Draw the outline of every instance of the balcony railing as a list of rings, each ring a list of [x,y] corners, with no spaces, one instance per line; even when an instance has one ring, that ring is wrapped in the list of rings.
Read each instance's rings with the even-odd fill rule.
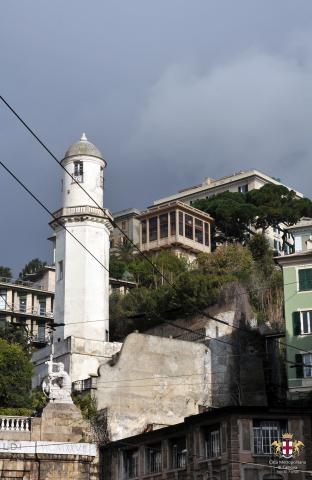
[[[16,279],[15,280],[10,278],[4,277],[0,277],[0,283],[2,283],[19,286],[28,288],[32,288],[38,290],[44,290],[44,288],[40,284],[33,282]]]
[[[31,316],[35,316],[47,318],[52,319],[54,318],[54,313],[51,311],[45,311],[41,308],[38,305],[38,308],[26,308],[23,306],[6,303],[1,301],[1,296],[0,299],[0,311],[12,312],[14,313],[23,314]]]
[[[29,417],[6,416],[0,416],[0,431],[8,431],[29,432],[31,429],[31,418]]]
[[[100,216],[104,216],[103,211],[99,208],[86,205],[88,206],[77,206],[61,208],[54,213],[54,218],[58,218],[62,216],[81,215],[87,215],[85,214]]]

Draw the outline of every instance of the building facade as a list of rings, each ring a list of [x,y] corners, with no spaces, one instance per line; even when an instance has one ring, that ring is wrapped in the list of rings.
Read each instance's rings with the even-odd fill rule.
[[[154,201],[154,206],[160,206],[173,201],[180,201],[192,206],[195,201],[206,199],[214,195],[225,192],[239,192],[244,193],[248,191],[261,188],[266,184],[281,185],[291,188],[281,183],[279,179],[276,179],[257,170],[251,170],[247,171],[241,171],[225,177],[215,180],[207,177],[201,184],[181,190],[175,194]],[[269,228],[266,234],[272,248],[278,255],[282,253],[282,233],[279,228]],[[303,196],[300,192],[294,191],[299,198]],[[291,243],[291,238],[288,242]]]
[[[7,278],[0,278],[0,326],[5,327],[6,324],[13,323],[26,330],[29,340],[35,345],[39,347],[44,345],[48,342],[54,317],[54,300],[55,280],[54,267],[45,266],[43,270],[32,276],[33,281],[14,280]]]
[[[308,251],[300,252],[282,257],[278,257],[278,262],[283,270],[284,300],[286,330],[287,368],[288,386],[290,395],[303,394],[310,392],[312,389],[312,250]]]
[[[117,212],[113,214],[114,221],[118,226],[120,228],[114,228],[111,234],[110,241],[111,252],[114,253],[115,249],[124,242],[125,237],[123,233],[136,245],[138,245],[140,240],[140,220],[136,217],[141,213],[139,209],[131,208]]]
[[[302,480],[306,478],[305,471],[311,469],[311,412],[302,410],[241,407],[229,407],[210,411],[185,418],[184,422],[171,427],[163,428],[115,442],[102,449],[102,461],[101,478],[106,480],[155,479],[171,480],[175,479],[226,480],[278,480],[294,478],[279,462],[279,457],[273,455],[274,449],[273,442],[281,442],[283,434],[287,432],[304,444],[305,449],[299,451],[296,478]]]

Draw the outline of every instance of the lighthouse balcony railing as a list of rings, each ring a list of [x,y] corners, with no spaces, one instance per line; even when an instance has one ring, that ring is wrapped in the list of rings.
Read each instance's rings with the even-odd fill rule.
[[[79,215],[86,215],[86,214],[90,215],[103,216],[103,212],[102,209],[95,207],[87,205],[83,206],[81,206],[65,207],[58,210],[54,213],[54,217],[57,218],[64,216]]]

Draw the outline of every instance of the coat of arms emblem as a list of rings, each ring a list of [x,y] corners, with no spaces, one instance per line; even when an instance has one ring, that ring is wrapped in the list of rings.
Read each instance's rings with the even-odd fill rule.
[[[288,459],[294,457],[299,456],[302,451],[304,447],[304,442],[296,440],[293,434],[289,433],[284,433],[280,442],[276,440],[271,444],[274,449],[274,455],[279,457]]]

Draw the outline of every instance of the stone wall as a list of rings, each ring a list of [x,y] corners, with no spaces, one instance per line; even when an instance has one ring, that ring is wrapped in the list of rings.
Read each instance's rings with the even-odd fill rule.
[[[107,362],[100,367],[96,393],[97,404],[99,409],[107,409],[109,427],[111,439],[116,439],[142,432],[146,429],[162,427],[180,422],[186,416],[198,413],[200,405],[210,405],[211,390],[210,353],[209,348],[204,345],[148,335],[133,333],[127,337],[120,352],[113,361]]]
[[[19,479],[28,480],[94,480],[98,478],[98,462],[96,445],[91,443],[91,433],[89,423],[84,421],[78,408],[73,404],[63,404],[49,403],[44,409],[41,417],[27,419],[27,423],[9,423],[10,430],[0,430],[0,480],[15,480]],[[18,431],[19,426],[23,430]]]

